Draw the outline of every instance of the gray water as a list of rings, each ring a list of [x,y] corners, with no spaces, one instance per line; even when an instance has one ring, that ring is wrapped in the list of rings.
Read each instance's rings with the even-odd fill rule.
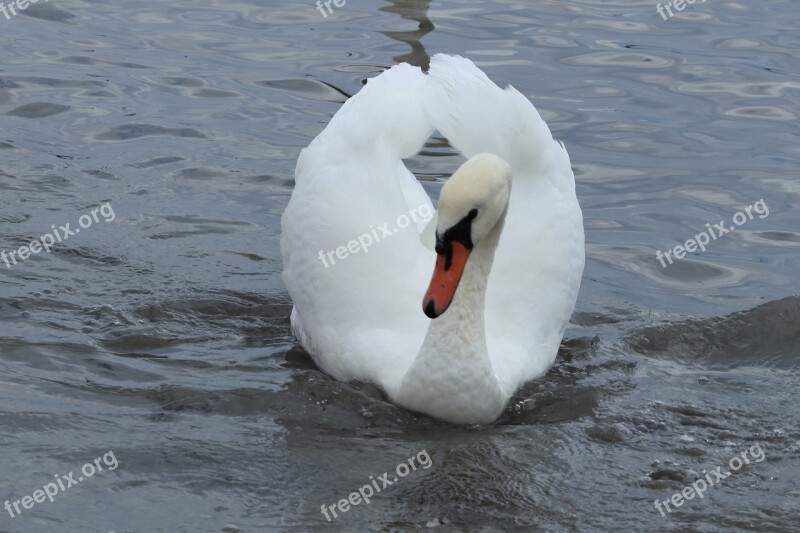
[[[0,532],[415,531],[797,531],[800,527],[800,297],[800,171],[799,3],[795,0],[707,0],[663,20],[652,1],[348,1],[324,17],[311,2],[192,0],[118,2],[51,0],[0,20],[0,251],[13,251],[67,223],[82,231],[8,268],[0,261],[0,503],[18,501],[73,471],[76,482],[86,462],[104,469],[17,514],[0,508]],[[587,232],[587,268],[577,308],[554,369],[517,393],[505,416],[487,427],[455,427],[398,409],[371,385],[332,382],[295,343],[289,328],[290,300],[280,278],[279,217],[292,192],[295,158],[364,80],[403,60],[423,67],[438,51],[470,56],[497,84],[512,84],[532,100],[571,153]],[[761,200],[768,210],[664,269],[656,256]],[[409,165],[433,196],[461,160],[444,139],[436,138]],[[431,461],[328,522],[320,509],[344,498],[413,457]],[[749,450],[750,463],[662,517],[653,502],[666,500]]]

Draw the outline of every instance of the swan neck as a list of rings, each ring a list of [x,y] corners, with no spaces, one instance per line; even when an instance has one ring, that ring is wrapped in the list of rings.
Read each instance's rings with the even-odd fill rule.
[[[449,308],[438,318],[431,321],[429,328],[428,335],[440,331],[458,335],[475,346],[486,347],[485,334],[485,300],[488,281],[502,227],[502,219],[495,228],[480,242],[473,249],[467,262],[463,275]]]
[[[507,391],[495,374],[488,352],[485,331],[485,296],[490,272],[503,224],[504,215],[493,230],[473,248],[458,287],[449,308],[439,318],[431,320],[420,351],[399,385],[394,400],[402,406],[453,422],[470,423],[487,423],[495,419],[502,411],[508,399]]]

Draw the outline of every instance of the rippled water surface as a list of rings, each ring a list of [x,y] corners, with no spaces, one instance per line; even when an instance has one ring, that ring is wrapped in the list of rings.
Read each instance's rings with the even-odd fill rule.
[[[0,508],[0,531],[376,531],[796,531],[800,520],[800,290],[799,3],[795,0],[707,0],[663,20],[652,1],[348,1],[323,18],[311,0],[297,2],[196,0],[115,2],[52,0],[0,19],[0,250],[11,251],[66,223],[82,231],[11,268],[0,262],[0,502],[19,500],[59,477],[112,450],[118,468],[106,469],[15,516]],[[280,278],[279,217],[292,191],[295,157],[364,81],[401,60],[423,67],[437,51],[467,55],[500,84],[512,84],[532,99],[572,156],[587,232],[587,267],[578,305],[555,368],[519,392],[503,418],[490,426],[463,429],[394,408],[374,386],[333,382],[297,347],[289,329],[290,300]],[[432,462],[328,523],[319,508],[336,501],[424,450]],[[664,269],[656,256],[762,199],[768,211]],[[654,505],[756,445],[765,454],[663,517]],[[409,164],[433,195],[461,160],[443,139],[436,138]]]

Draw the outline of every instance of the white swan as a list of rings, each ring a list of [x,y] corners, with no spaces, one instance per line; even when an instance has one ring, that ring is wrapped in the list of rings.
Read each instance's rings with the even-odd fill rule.
[[[511,87],[501,90],[467,58],[435,55],[428,74],[406,64],[397,65],[368,82],[360,92],[347,101],[298,159],[294,192],[282,218],[283,277],[294,304],[291,320],[295,336],[323,370],[339,380],[358,379],[379,384],[395,404],[455,423],[490,423],[501,414],[510,397],[521,384],[546,372],[552,364],[575,304],[584,266],[584,231],[568,154],[527,99]],[[430,199],[401,160],[415,155],[436,129],[469,159],[445,184],[440,195],[438,213],[428,222],[416,214],[433,211]]]

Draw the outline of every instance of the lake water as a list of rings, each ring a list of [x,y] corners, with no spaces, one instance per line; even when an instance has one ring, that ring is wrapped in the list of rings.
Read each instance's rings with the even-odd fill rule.
[[[49,0],[0,17],[0,251],[14,251],[49,231],[67,238],[31,257],[0,265],[0,505],[9,499],[12,511],[0,509],[0,532],[409,531],[796,531],[800,520],[800,280],[800,129],[800,4],[795,0],[707,0],[661,17],[654,1],[501,1],[349,0],[324,15],[311,2],[191,0],[119,2]],[[401,60],[422,66],[438,51],[470,56],[497,84],[512,84],[531,99],[571,153],[586,227],[587,265],[579,302],[557,363],[547,376],[520,390],[505,416],[493,425],[468,428],[453,426],[396,409],[371,385],[336,383],[315,368],[289,331],[290,300],[280,278],[279,217],[292,192],[295,157],[364,81]],[[461,159],[445,140],[435,138],[408,164],[434,196]],[[334,504],[413,457],[431,461],[328,522],[320,506]],[[721,222],[743,224],[664,268],[657,257]],[[662,514],[654,505],[731,465],[739,470]],[[35,492],[56,481],[65,485],[50,502]],[[749,463],[730,461],[749,450]]]

